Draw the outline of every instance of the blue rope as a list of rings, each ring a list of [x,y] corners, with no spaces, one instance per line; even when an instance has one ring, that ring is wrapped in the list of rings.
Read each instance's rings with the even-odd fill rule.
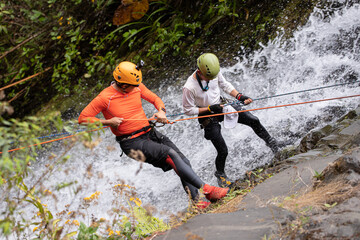
[[[35,139],[41,139],[46,138],[55,137],[63,135],[70,135],[74,133],[68,132],[64,132],[62,133],[53,134],[46,136],[38,137]],[[82,131],[86,131],[86,129],[81,129],[83,130],[79,130],[75,131],[75,133],[82,132]]]
[[[270,96],[263,97],[261,98],[253,99],[253,101],[262,100],[270,98],[278,97],[283,96],[299,93],[301,93],[311,91],[323,89],[333,87],[345,85],[354,83],[359,82],[360,82],[360,80],[356,81],[346,83],[342,83],[326,86],[315,88],[304,90],[297,91],[281,94]],[[240,102],[237,100],[233,102]]]
[[[297,91],[281,94],[269,96],[253,99],[253,101],[263,100],[265,99],[277,97],[289,95],[293,94],[306,92],[311,91],[328,88],[332,87],[345,85],[355,83],[360,82],[360,80],[356,81],[344,83],[341,83],[332,85],[315,88],[303,90]],[[230,105],[244,105],[243,103],[238,100],[236,100],[230,103],[224,104],[225,106]],[[177,114],[170,115],[167,117],[171,117],[183,115],[186,113],[181,113]]]

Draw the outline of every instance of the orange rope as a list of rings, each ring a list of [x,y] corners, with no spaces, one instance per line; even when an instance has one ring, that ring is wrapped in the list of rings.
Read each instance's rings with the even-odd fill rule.
[[[30,145],[26,147],[23,147],[12,149],[6,152],[11,152],[19,150],[30,147],[35,146],[41,145],[43,144],[52,142],[61,140],[72,137],[75,135],[71,135],[69,136],[68,136],[61,138],[51,140],[43,142],[36,144]],[[0,152],[1,155],[3,153],[1,152]]]
[[[356,97],[360,97],[360,93],[359,95],[355,95],[340,97],[325,99],[309,101],[297,103],[289,104],[274,106],[260,108],[244,110],[237,111],[224,113],[220,113],[216,114],[208,115],[194,117],[179,119],[167,123],[173,124],[171,123],[182,121],[194,119],[204,118],[216,116],[225,115],[229,114],[245,112],[261,110],[267,109],[284,107],[297,105],[313,103],[327,101],[342,99],[347,98]],[[125,119],[122,121],[142,121],[145,119]],[[149,120],[157,120],[152,118],[150,119],[146,119]]]
[[[179,119],[172,121],[173,122],[168,121],[169,124],[172,124],[176,122],[194,119],[204,118],[208,117],[217,116],[236,113],[245,112],[255,111],[260,110],[276,108],[291,106],[306,104],[319,102],[335,100],[354,97],[360,97],[360,94],[356,95],[355,95],[340,97],[325,99],[309,101],[297,103],[289,104],[274,106],[259,108],[253,109],[243,110],[232,112],[222,113],[209,115],[193,117],[181,119]],[[32,145],[26,146],[28,147],[23,147],[9,150],[8,152],[10,152],[22,149],[29,147],[40,145],[61,140],[74,136],[75,134],[69,136],[48,141]],[[141,121],[145,120],[145,119],[124,119],[123,121]],[[153,118],[149,118],[151,119],[146,119],[147,120],[156,120]],[[89,131],[96,131],[100,129],[98,129],[97,129]],[[0,152],[1,155],[3,153],[1,152]]]
[[[41,145],[48,143],[57,141],[72,137],[76,135],[77,134],[72,134],[74,135],[70,135],[65,137],[60,138],[47,141],[36,144],[30,145],[26,147],[22,147],[9,150],[6,152],[11,152],[31,147]],[[88,131],[89,132],[96,131],[100,129],[103,129],[103,128],[99,128],[99,129],[96,129]],[[1,155],[4,152],[0,152]],[[108,128],[108,125],[107,127],[103,127],[106,128]]]
[[[49,67],[47,68],[43,71],[39,73],[37,73],[33,75],[18,81],[14,83],[8,85],[4,87],[0,88],[0,91],[8,88],[20,83],[35,77],[51,69],[51,67]]]
[[[313,103],[327,101],[342,99],[347,98],[356,97],[360,97],[360,94],[356,95],[340,97],[325,99],[309,101],[297,103],[289,104],[274,106],[259,108],[253,109],[243,110],[232,112],[222,113],[210,115],[201,116],[188,118],[174,120],[173,122],[175,122],[193,119],[203,118],[213,116],[217,116],[235,113],[247,112],[261,110],[267,109],[284,107],[298,105]]]

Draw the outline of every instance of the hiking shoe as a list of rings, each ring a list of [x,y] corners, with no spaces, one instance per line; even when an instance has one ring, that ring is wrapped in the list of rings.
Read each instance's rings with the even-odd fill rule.
[[[224,188],[213,186],[211,186],[207,184],[205,184],[203,188],[203,192],[206,198],[210,201],[215,201],[220,199],[226,196],[227,194],[230,190],[229,188]]]
[[[285,141],[278,141],[273,138],[271,138],[269,142],[268,141],[267,145],[272,151],[275,155],[283,148],[288,145],[292,144],[293,143],[289,140]]]
[[[199,209],[204,209],[208,207],[211,203],[211,202],[204,201],[200,201],[198,202],[197,202],[195,206]]]
[[[267,143],[266,145],[271,149],[274,154],[277,154],[275,153],[279,152],[279,147],[277,142],[274,138],[270,138],[270,139]]]
[[[230,188],[233,183],[233,181],[227,177],[225,173],[223,172],[216,171],[215,174],[214,174],[217,179],[218,183],[218,186],[224,188],[228,187]]]

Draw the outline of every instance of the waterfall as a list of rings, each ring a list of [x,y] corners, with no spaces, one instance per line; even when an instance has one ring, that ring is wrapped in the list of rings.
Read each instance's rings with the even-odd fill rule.
[[[281,33],[276,39],[263,44],[262,48],[246,57],[234,52],[234,59],[238,62],[231,66],[222,66],[223,75],[234,85],[237,90],[254,99],[269,96],[359,80],[360,68],[360,4],[339,4],[344,1],[338,1],[330,8],[315,8],[306,25],[296,31],[291,39],[283,40]],[[56,203],[51,197],[46,198],[54,213],[65,209],[65,205],[70,204],[69,211],[78,209],[82,199],[97,191],[102,192],[98,199],[99,205],[88,209],[89,213],[98,218],[109,218],[107,214],[114,199],[111,188],[121,180],[134,187],[143,204],[155,205],[158,210],[157,215],[166,218],[171,214],[183,210],[188,206],[187,196],[183,190],[179,179],[174,171],[164,172],[148,164],[141,164],[124,155],[120,157],[121,151],[119,146],[110,130],[106,129],[101,135],[102,141],[92,151],[86,148],[80,143],[73,147],[67,154],[71,157],[62,168],[67,172],[61,171],[55,172],[53,176],[45,181],[44,186],[53,191],[58,183],[77,182],[82,188],[74,199],[74,187],[62,188],[56,193],[57,199]],[[296,145],[309,130],[323,127],[359,104],[359,98],[347,99],[256,111],[251,112],[258,117],[270,134],[280,141],[289,140]],[[190,160],[195,172],[207,183],[216,185],[216,180],[214,176],[216,151],[210,141],[204,139],[202,130],[199,126],[197,120],[188,120],[158,128],[159,131],[166,134]],[[226,171],[230,178],[235,179],[242,177],[245,172],[265,164],[274,155],[261,139],[247,126],[238,124],[234,129],[221,129],[229,150],[226,166]],[[359,83],[347,85],[256,101],[244,108],[249,109],[359,94]],[[173,84],[163,84],[159,89],[151,89],[163,99],[169,115],[182,113],[182,93],[181,86],[185,83],[185,79],[179,79]],[[35,172],[41,173],[49,156],[44,153],[31,168]],[[144,110],[150,118],[156,109],[150,104],[144,101]],[[89,164],[92,164],[93,177],[89,178],[84,177]],[[143,80],[146,86],[146,75]]]

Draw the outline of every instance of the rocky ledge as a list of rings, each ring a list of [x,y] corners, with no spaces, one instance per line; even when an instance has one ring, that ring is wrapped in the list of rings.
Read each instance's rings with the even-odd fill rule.
[[[303,138],[299,146],[283,150],[271,165],[255,177],[248,173],[246,181],[238,181],[237,187],[242,189],[246,186],[249,192],[235,198],[214,210],[195,216],[180,226],[152,237],[156,239],[204,239],[208,240],[229,239],[336,239],[360,239],[360,106],[331,125],[326,126],[319,130],[313,131]]]

